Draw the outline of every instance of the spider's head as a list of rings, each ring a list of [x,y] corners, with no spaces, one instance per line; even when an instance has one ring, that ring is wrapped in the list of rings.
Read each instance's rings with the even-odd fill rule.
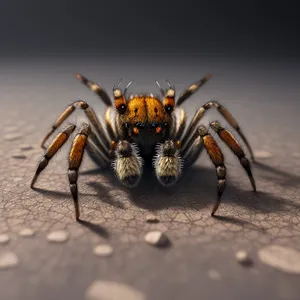
[[[173,124],[173,118],[172,113],[174,105],[174,101],[175,91],[171,88],[166,91],[163,102],[151,94],[149,95],[133,95],[127,101],[126,96],[126,88],[124,92],[118,87],[113,89],[115,107],[118,113],[118,122],[124,132],[134,140],[137,144],[144,143],[142,144],[152,145],[168,137]]]

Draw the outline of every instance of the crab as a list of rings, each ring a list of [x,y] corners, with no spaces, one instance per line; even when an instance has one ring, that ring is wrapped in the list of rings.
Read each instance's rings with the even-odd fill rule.
[[[46,167],[51,159],[65,143],[76,128],[74,124],[69,125],[55,137],[51,144],[46,149],[45,144],[48,139],[63,122],[77,109],[83,110],[89,122],[81,125],[73,141],[69,154],[68,178],[75,209],[76,220],[80,221],[80,214],[77,183],[79,170],[85,151],[96,164],[103,169],[112,167],[119,181],[129,189],[137,186],[142,176],[144,162],[152,162],[157,179],[163,186],[168,187],[175,184],[181,176],[186,168],[194,164],[204,148],[216,169],[217,180],[217,197],[211,213],[214,216],[220,204],[222,195],[226,186],[226,169],[222,152],[215,139],[209,132],[209,128],[216,132],[219,137],[232,151],[237,157],[248,176],[254,191],[256,191],[256,186],[249,162],[241,146],[231,132],[223,127],[219,121],[213,121],[208,126],[198,125],[200,120],[209,109],[215,108],[236,131],[247,147],[253,162],[254,158],[252,150],[240,127],[229,111],[217,101],[209,101],[199,108],[187,127],[187,116],[181,105],[211,78],[210,74],[191,85],[176,98],[175,87],[168,80],[166,90],[156,81],[162,97],[156,97],[152,94],[132,95],[127,98],[127,90],[132,81],[123,90],[120,88],[121,80],[113,89],[114,103],[103,87],[77,73],[77,78],[90,89],[97,94],[107,107],[104,117],[104,122],[101,123],[94,110],[84,100],[78,100],[67,107],[59,117],[41,143],[41,147],[46,150],[38,166],[31,183],[31,188],[33,188],[40,174]]]

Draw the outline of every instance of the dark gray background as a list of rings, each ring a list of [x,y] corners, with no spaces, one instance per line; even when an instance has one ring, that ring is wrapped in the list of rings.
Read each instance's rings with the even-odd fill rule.
[[[0,251],[13,251],[20,257],[20,266],[0,273],[1,299],[83,299],[86,288],[96,279],[112,280],[129,284],[144,292],[151,299],[270,299],[299,299],[299,277],[283,273],[262,264],[257,257],[257,251],[265,245],[274,244],[284,245],[300,250],[299,188],[300,159],[299,128],[299,43],[296,10],[291,3],[268,2],[208,2],[192,1],[165,3],[132,1],[128,4],[115,2],[93,1],[82,3],[78,1],[42,2],[1,1],[0,14],[1,55],[0,62],[0,118],[3,133],[0,146],[0,233],[8,233],[12,239],[8,245],[1,246]],[[234,156],[220,143],[226,157],[228,172],[228,184],[219,213],[224,218],[212,219],[210,213],[215,197],[216,178],[214,169],[204,152],[194,167],[172,189],[164,189],[156,182],[151,170],[146,173],[139,187],[134,190],[123,189],[110,172],[93,172],[95,166],[86,158],[83,163],[79,183],[82,217],[88,222],[81,226],[73,220],[73,207],[66,177],[68,144],[53,160],[37,183],[38,191],[31,191],[29,184],[42,153],[39,143],[53,121],[68,104],[81,97],[102,114],[105,108],[98,99],[75,79],[75,72],[80,72],[105,87],[109,92],[121,76],[125,81],[134,80],[131,92],[158,92],[154,80],[170,79],[179,92],[208,73],[214,74],[212,80],[185,104],[189,116],[206,101],[216,99],[223,103],[239,121],[254,150],[266,150],[274,155],[252,168],[260,191],[256,194],[251,193],[249,181]],[[142,241],[145,233],[153,228],[166,231],[171,240],[171,247],[164,249],[151,248]],[[64,228],[70,233],[70,240],[64,245],[51,245],[46,240],[47,232]],[[103,242],[112,244],[115,252],[111,258],[99,259],[92,254],[93,246]],[[246,249],[254,259],[254,267],[244,269],[235,262],[234,253],[240,249]],[[23,161],[12,157],[22,144],[31,144],[34,150],[26,152]],[[23,239],[17,234],[24,226],[36,229],[36,236],[30,239]],[[155,225],[145,223],[145,218],[149,211],[157,214],[161,222]],[[217,118],[225,125],[224,120],[212,110],[203,120],[204,125]],[[11,131],[20,133],[22,137],[13,141],[3,139]],[[213,269],[220,273],[221,279],[217,282],[209,278],[208,272]],[[69,120],[79,125],[83,114],[77,111]]]

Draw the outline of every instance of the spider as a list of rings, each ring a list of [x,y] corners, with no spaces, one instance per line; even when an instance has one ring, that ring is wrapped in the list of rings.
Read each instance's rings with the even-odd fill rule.
[[[126,92],[132,81],[122,91],[120,87],[121,81],[113,87],[114,105],[106,91],[99,85],[77,73],[77,78],[85,85],[99,96],[107,107],[104,118],[104,123],[100,122],[94,110],[84,100],[79,100],[68,106],[55,122],[51,129],[42,141],[41,146],[46,150],[40,162],[31,183],[33,189],[38,176],[46,167],[51,159],[64,144],[77,126],[71,124],[58,134],[47,149],[45,143],[54,132],[76,109],[82,109],[90,123],[83,123],[74,139],[70,150],[68,176],[70,188],[74,203],[76,221],[80,220],[77,183],[79,170],[85,149],[91,159],[102,168],[112,167],[117,177],[122,184],[130,188],[136,187],[142,177],[143,163],[152,160],[157,179],[162,185],[167,187],[176,183],[182,174],[183,169],[190,166],[194,163],[205,148],[216,169],[217,181],[217,199],[210,215],[214,216],[220,204],[222,195],[226,185],[226,169],[222,152],[213,136],[209,132],[209,128],[203,125],[198,126],[199,122],[209,108],[215,108],[237,132],[249,150],[252,160],[254,161],[253,153],[249,144],[237,122],[226,108],[216,101],[209,101],[197,110],[193,118],[186,128],[186,114],[181,105],[210,79],[211,75],[206,76],[183,91],[175,102],[175,87],[167,81],[167,88],[163,89],[160,84],[156,81],[162,96],[162,100],[152,94],[126,96]],[[217,121],[213,121],[209,125],[238,158],[248,176],[254,191],[256,191],[255,181],[252,175],[250,164],[244,152],[234,136]]]

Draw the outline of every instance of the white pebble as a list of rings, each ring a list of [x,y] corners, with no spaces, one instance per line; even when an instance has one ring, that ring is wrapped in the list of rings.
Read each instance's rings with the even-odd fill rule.
[[[267,151],[262,150],[260,151],[254,151],[254,158],[266,158],[273,157],[273,154]]]
[[[13,268],[14,267],[18,265],[19,261],[17,255],[12,252],[6,252],[0,255],[0,270],[5,269]]]
[[[121,283],[110,281],[103,281],[97,280],[90,285],[86,291],[85,296],[85,300],[147,300],[144,294],[136,289],[128,285]]]
[[[47,235],[47,239],[49,242],[60,243],[64,242],[68,240],[69,235],[66,231],[62,230],[57,230],[59,231],[54,231],[50,233]]]
[[[6,244],[10,241],[10,237],[6,234],[0,234],[0,244]]]
[[[261,261],[266,264],[271,266],[282,271],[295,274],[300,274],[300,252],[294,249],[277,245],[269,245],[259,250],[258,255]]]
[[[9,134],[5,134],[4,136],[4,140],[11,141],[16,140],[22,138],[22,136],[20,134],[16,133],[13,133]]]
[[[25,237],[32,237],[34,235],[34,231],[32,229],[28,228],[23,228],[25,229],[22,229],[19,233],[20,236]]]
[[[150,223],[158,223],[159,221],[159,219],[154,215],[150,214],[146,216],[146,221]]]
[[[151,245],[158,246],[163,246],[167,244],[169,240],[168,240],[167,236],[163,233],[159,231],[152,231],[147,233],[144,238],[147,243]]]
[[[249,265],[253,262],[252,261],[247,252],[245,251],[238,251],[236,254],[236,259],[238,263],[245,265]]]
[[[94,248],[93,253],[98,256],[108,256],[112,255],[113,251],[113,249],[110,245],[106,244],[100,244],[102,245],[98,245]]]
[[[219,272],[215,270],[211,269],[213,270],[209,270],[208,273],[208,277],[213,280],[220,280],[221,278],[221,276]]]

